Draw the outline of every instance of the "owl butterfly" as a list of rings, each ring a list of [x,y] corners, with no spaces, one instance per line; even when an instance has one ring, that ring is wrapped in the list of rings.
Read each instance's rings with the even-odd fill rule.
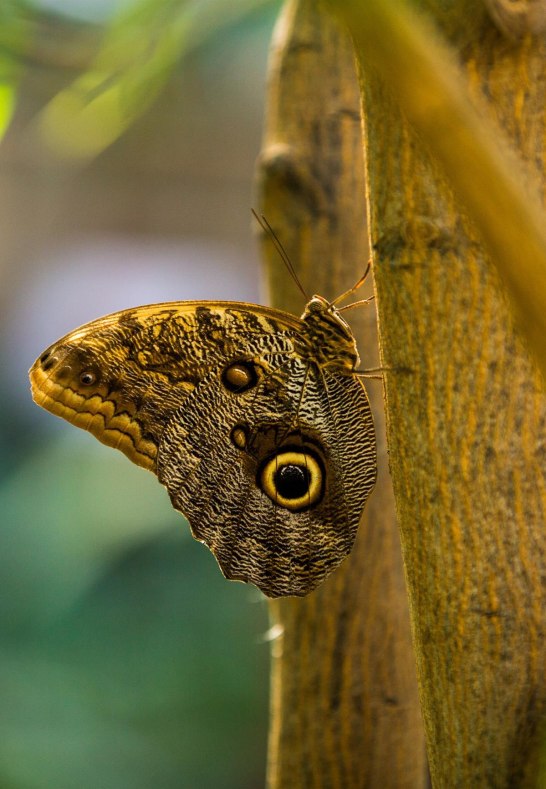
[[[121,311],[87,324],[62,338],[41,355],[30,371],[33,399],[42,407],[95,435],[102,442],[121,450],[133,462],[154,472],[169,493],[173,506],[187,517],[194,537],[211,548],[225,577],[253,583],[268,596],[307,595],[351,552],[363,506],[376,480],[375,439],[371,412],[363,385],[354,372],[359,358],[351,330],[334,304],[317,295],[309,300],[300,319],[286,312],[246,303],[202,301],[164,303]]]

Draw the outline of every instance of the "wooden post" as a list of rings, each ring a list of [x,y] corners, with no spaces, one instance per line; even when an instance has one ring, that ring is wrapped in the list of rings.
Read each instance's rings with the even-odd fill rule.
[[[461,0],[422,3],[436,26],[425,26],[431,49],[440,51],[439,35],[451,46],[449,56],[437,60],[436,72],[423,70],[419,83],[401,90],[407,74],[391,65],[408,57],[404,48],[422,22],[416,17],[413,32],[402,3],[331,3],[345,14],[355,38],[363,70],[371,226],[383,364],[411,368],[411,374],[387,374],[386,385],[390,462],[403,543],[432,779],[435,787],[535,787],[546,705],[546,404],[543,382],[514,326],[512,302],[518,324],[539,358],[546,339],[530,316],[546,292],[546,272],[539,267],[542,239],[532,230],[535,197],[544,195],[546,43],[543,37],[508,40],[491,21],[484,5]],[[454,69],[454,84],[465,84],[469,103],[480,105],[485,123],[492,128],[491,151],[502,136],[508,140],[508,162],[517,162],[507,180],[502,161],[496,166],[479,127],[474,137],[453,110],[463,107],[456,94],[435,94],[438,74],[446,77]],[[515,224],[510,180],[518,176],[529,197],[530,232],[515,242],[528,217]],[[370,17],[385,12],[402,14],[392,25],[393,36],[404,29],[409,37],[398,45]],[[491,262],[495,263],[509,289],[504,291]],[[371,56],[371,45],[382,48],[382,57]],[[488,244],[489,258],[476,227]]]

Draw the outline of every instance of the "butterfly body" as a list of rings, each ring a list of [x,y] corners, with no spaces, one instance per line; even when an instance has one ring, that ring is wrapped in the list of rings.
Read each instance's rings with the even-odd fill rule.
[[[93,433],[100,441],[120,449],[134,462],[153,471],[168,490],[173,506],[187,516],[194,536],[209,545],[226,577],[252,582],[269,596],[306,595],[351,551],[364,503],[375,481],[375,441],[371,413],[364,388],[353,372],[359,360],[353,335],[338,311],[319,296],[311,298],[301,319],[278,310],[237,302],[175,302],[123,311],[91,323],[60,339],[37,360],[30,372],[34,400],[48,410]]]

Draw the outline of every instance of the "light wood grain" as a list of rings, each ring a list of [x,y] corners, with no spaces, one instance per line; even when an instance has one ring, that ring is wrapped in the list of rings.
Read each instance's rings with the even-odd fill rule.
[[[442,47],[429,31],[436,70],[422,70],[418,87],[421,109],[412,115],[409,81],[392,66],[409,58],[383,29],[374,30],[374,47],[384,49],[385,70],[377,56],[369,60],[370,28],[355,21],[352,4],[346,5],[361,57],[365,97],[372,238],[383,358],[385,365],[412,367],[411,375],[386,377],[390,462],[402,535],[433,784],[439,787],[516,787],[536,785],[536,770],[546,704],[546,599],[546,403],[541,379],[515,330],[510,303],[516,305],[517,320],[538,357],[544,358],[544,335],[539,305],[546,295],[545,278],[539,271],[541,227],[533,239],[528,236],[537,221],[536,197],[544,194],[546,44],[540,39],[508,44],[481,6],[461,0],[448,3],[423,3],[451,47],[451,54],[442,62]],[[434,125],[436,86],[453,68],[457,90],[463,83],[470,103],[479,104],[490,131],[479,130],[474,138],[457,111]],[[529,192],[529,214],[505,198],[519,176],[513,195]],[[505,137],[513,150],[497,171],[489,167],[503,148],[494,137]],[[461,105],[448,89],[440,98],[449,113]],[[470,219],[475,218],[495,260],[488,259]],[[502,169],[519,156],[524,163],[505,182]],[[419,129],[418,135],[400,114],[402,105]],[[491,262],[497,263],[510,292],[504,291]],[[463,212],[448,183],[448,177],[467,209]],[[491,154],[480,146],[493,137]]]

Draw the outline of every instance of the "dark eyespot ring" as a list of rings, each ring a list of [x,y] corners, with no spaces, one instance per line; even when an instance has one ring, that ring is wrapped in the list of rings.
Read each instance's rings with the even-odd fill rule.
[[[246,392],[255,387],[258,381],[258,367],[253,362],[246,360],[238,360],[231,363],[223,369],[221,376],[222,383],[227,390],[234,393],[239,394]]]
[[[79,377],[80,383],[85,386],[90,386],[97,382],[98,376],[94,371],[90,370],[84,370]]]
[[[284,446],[265,459],[259,467],[257,475],[257,482],[262,491],[277,505],[294,512],[304,511],[313,507],[319,503],[323,497],[325,484],[325,468],[322,460],[318,454],[303,446]]]

